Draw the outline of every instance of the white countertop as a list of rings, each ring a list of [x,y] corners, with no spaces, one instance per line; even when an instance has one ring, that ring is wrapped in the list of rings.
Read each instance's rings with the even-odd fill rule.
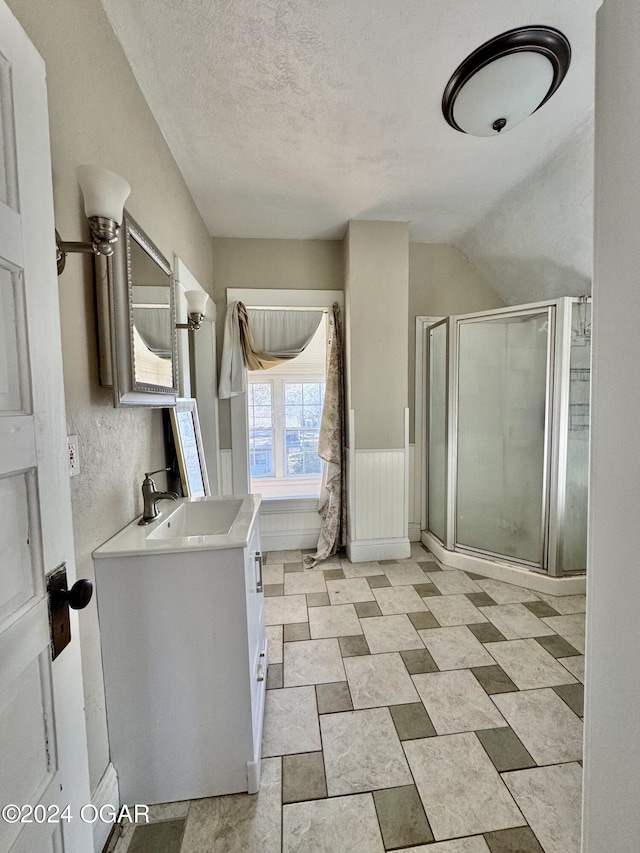
[[[260,506],[261,496],[256,494],[195,498],[182,498],[175,502],[164,500],[158,504],[159,514],[157,519],[146,525],[139,525],[137,518],[96,549],[93,553],[93,558],[109,558],[119,556],[142,556],[163,553],[183,553],[187,551],[217,550],[247,547],[249,540],[249,535]],[[168,530],[172,517],[182,505],[203,502],[220,504],[240,501],[240,505],[228,532],[208,535],[182,535],[170,536]],[[210,507],[214,512],[216,507]]]

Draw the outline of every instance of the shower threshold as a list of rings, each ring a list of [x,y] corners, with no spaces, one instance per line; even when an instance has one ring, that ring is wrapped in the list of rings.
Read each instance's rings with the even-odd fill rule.
[[[445,567],[471,572],[535,591],[556,596],[584,594],[586,590],[586,575],[575,575],[560,577],[553,577],[542,571],[513,564],[493,558],[489,558],[461,551],[451,551],[445,548],[437,538],[427,531],[422,531],[421,541]]]

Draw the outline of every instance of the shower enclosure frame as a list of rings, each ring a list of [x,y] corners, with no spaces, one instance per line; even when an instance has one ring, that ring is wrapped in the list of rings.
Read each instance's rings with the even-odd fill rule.
[[[567,576],[562,567],[566,509],[572,314],[573,305],[583,302],[591,303],[591,299],[582,297],[562,297],[562,298],[446,317],[418,317],[416,333],[416,462],[421,473],[419,487],[416,491],[416,503],[421,504],[420,525],[423,539],[431,537],[447,551],[499,562],[553,577]],[[542,467],[541,549],[538,563],[456,543],[456,500],[458,464],[458,411],[460,327],[466,324],[496,319],[532,316],[547,312],[548,321],[544,440]],[[445,540],[429,529],[428,507],[429,459],[429,405],[430,394],[429,369],[430,331],[440,325],[446,325],[446,345],[445,516]]]

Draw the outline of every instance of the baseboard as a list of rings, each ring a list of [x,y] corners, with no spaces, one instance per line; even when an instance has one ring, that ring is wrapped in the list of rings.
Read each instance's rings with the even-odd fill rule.
[[[491,578],[546,594],[560,596],[567,595],[584,594],[586,590],[586,576],[553,577],[524,568],[477,556],[447,550],[429,532],[423,532],[421,541],[443,565],[450,568],[473,572]]]
[[[419,522],[409,522],[408,529],[409,540],[412,542],[417,542],[421,541],[421,526]]]
[[[360,562],[375,561],[385,559],[403,559],[411,556],[411,549],[408,537],[399,537],[364,540],[358,540],[348,541],[346,546],[347,554],[351,562],[355,563]]]
[[[317,547],[319,533],[319,529],[284,532],[283,531],[261,532],[261,548],[263,552],[282,550],[288,550],[309,549]]]
[[[110,805],[118,809],[120,805],[119,787],[117,773],[113,764],[109,763],[96,787],[92,793],[91,802],[99,812],[101,806]],[[102,852],[113,827],[113,822],[103,822],[98,819],[93,825],[94,851],[98,853]]]

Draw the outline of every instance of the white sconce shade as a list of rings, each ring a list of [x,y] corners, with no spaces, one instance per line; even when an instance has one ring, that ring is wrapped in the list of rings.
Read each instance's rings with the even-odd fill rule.
[[[131,191],[129,183],[119,175],[107,169],[93,165],[81,165],[76,168],[76,175],[83,194],[86,218],[99,217],[115,221],[119,226],[122,222],[124,204]]]
[[[553,81],[553,68],[549,60],[540,53],[520,52],[501,57],[485,66],[469,79],[459,92],[453,107],[453,117],[461,131],[478,136],[495,136],[494,121],[504,119],[506,123],[502,132],[510,131],[534,112],[544,99]]]
[[[187,290],[185,294],[189,314],[195,313],[204,315],[209,298],[207,293],[202,290]]]
[[[470,54],[458,67],[448,82],[443,95],[442,108],[445,119],[453,128],[461,132],[482,137],[495,136],[516,127],[549,100],[563,81],[571,62],[571,47],[566,37],[559,30],[544,26],[531,26],[510,30],[486,42]]]

